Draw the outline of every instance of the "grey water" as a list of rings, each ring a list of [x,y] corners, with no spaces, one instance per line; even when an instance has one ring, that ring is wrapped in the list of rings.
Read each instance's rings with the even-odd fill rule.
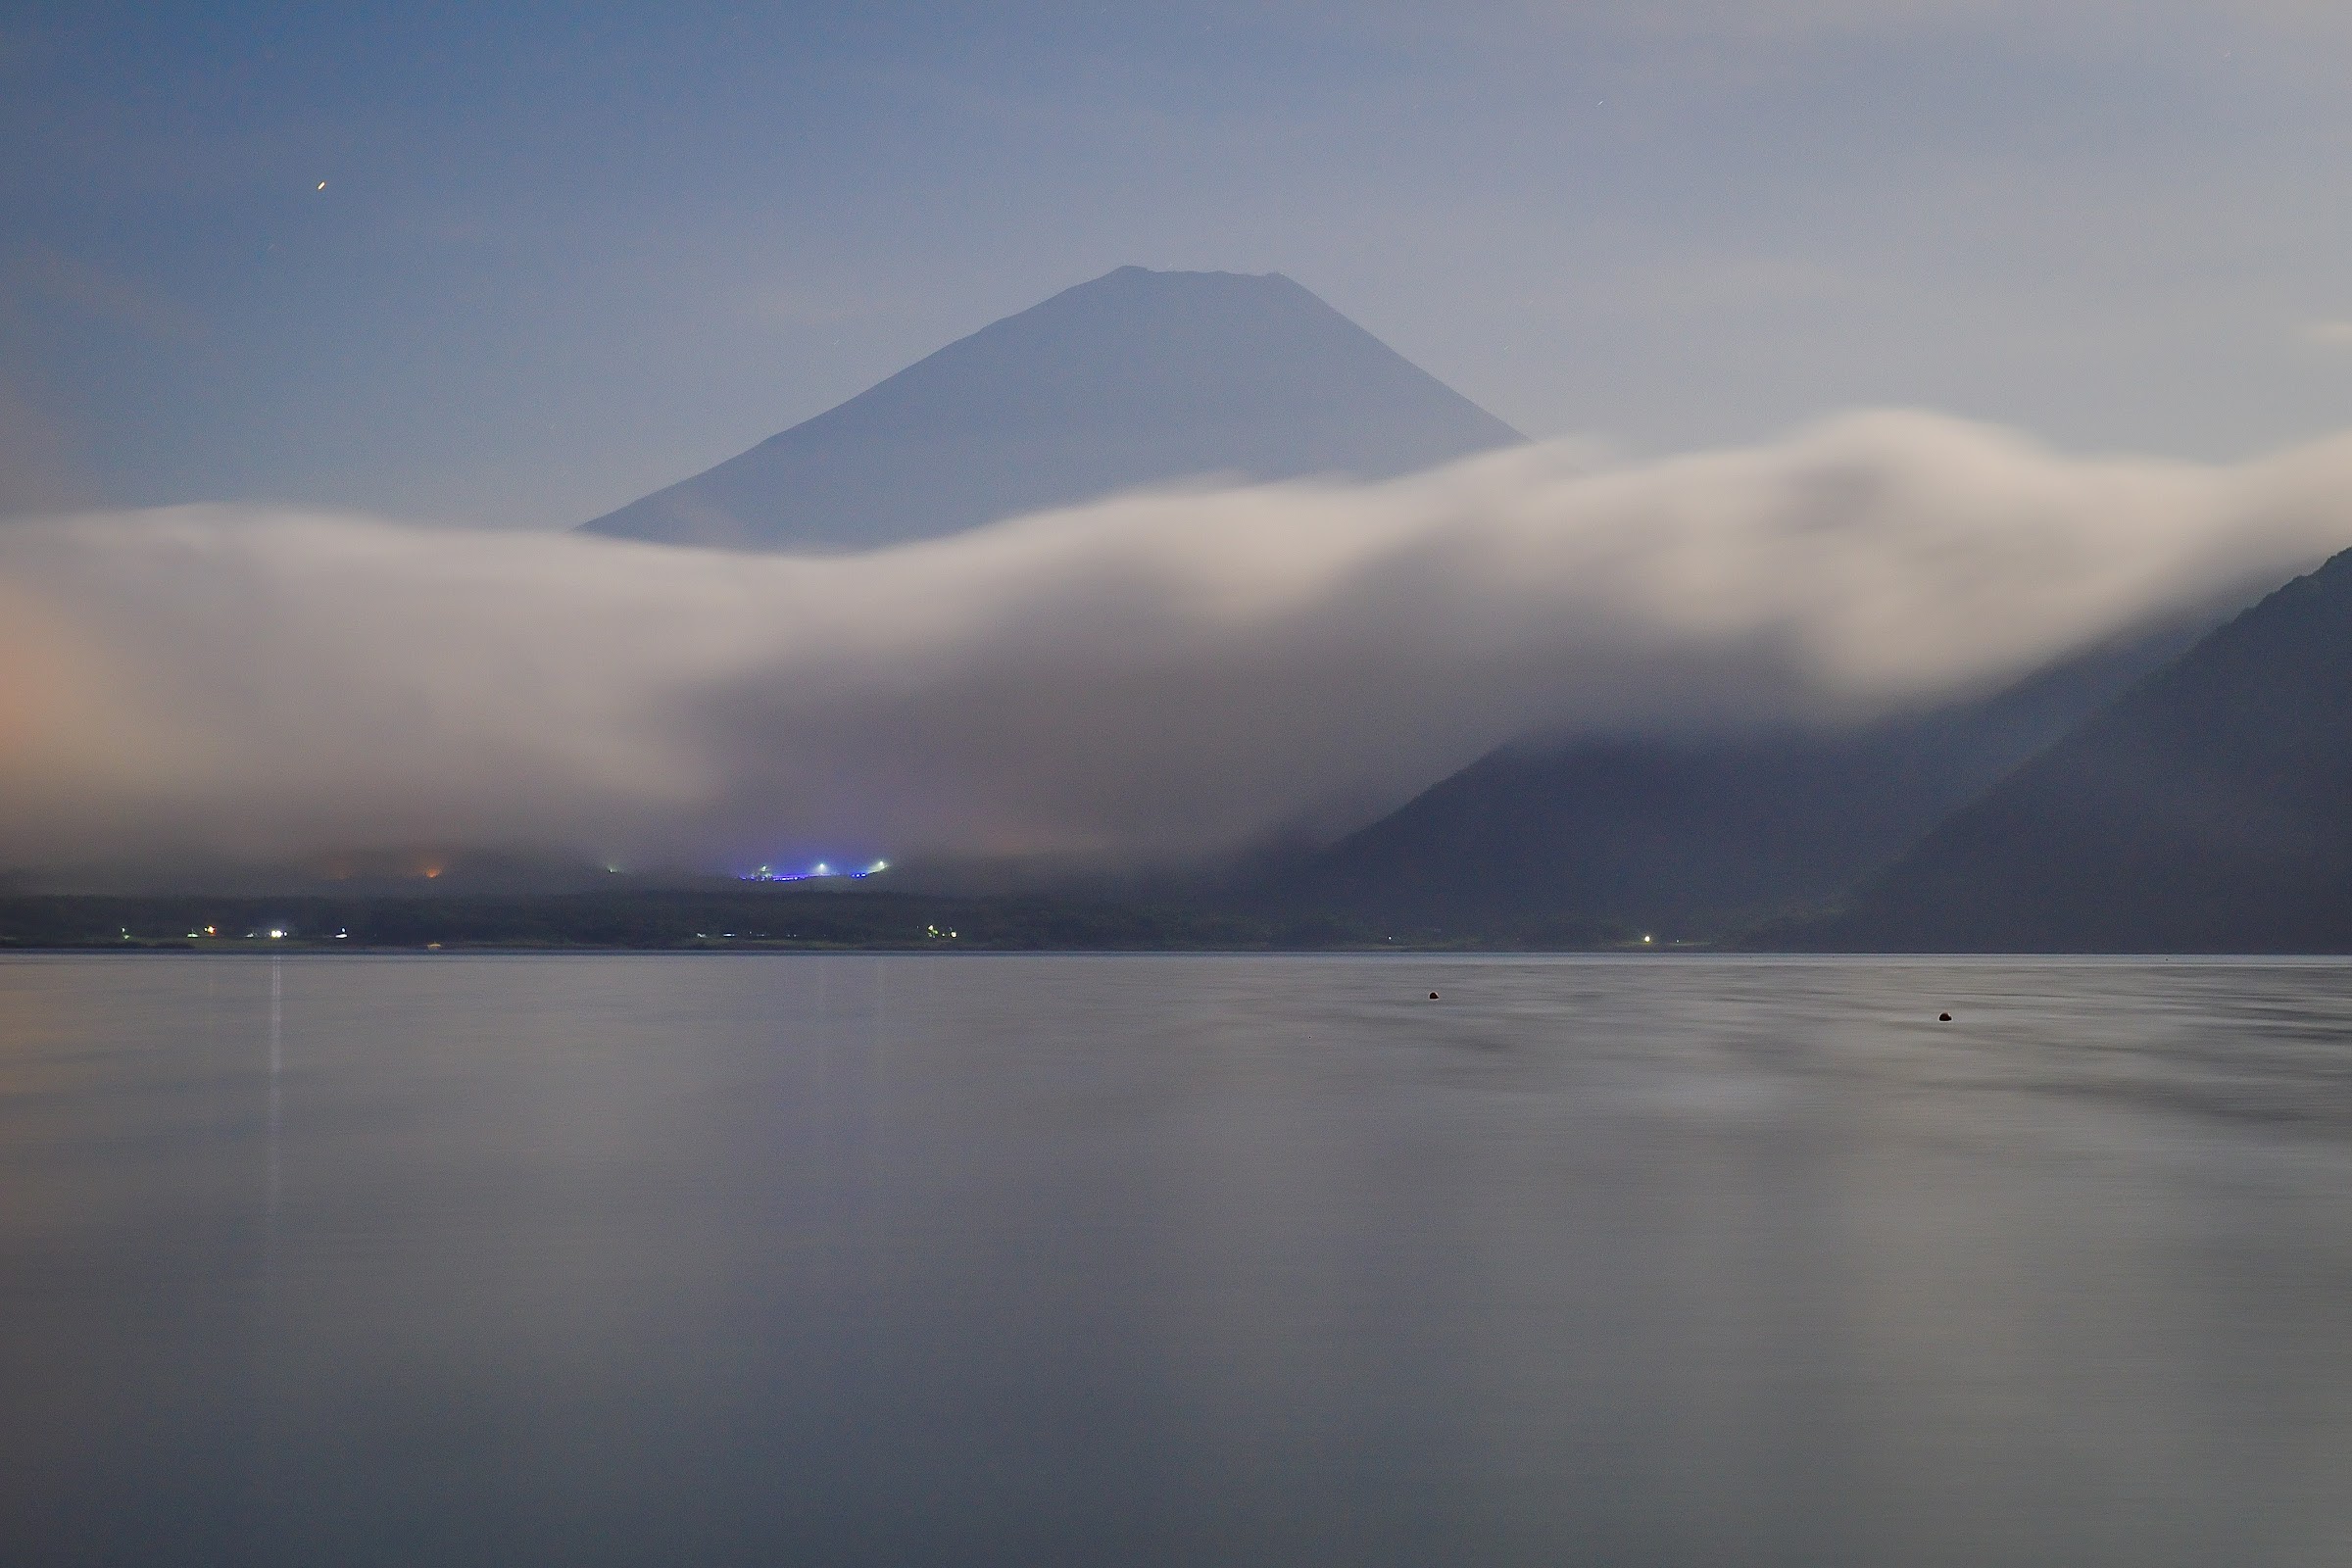
[[[19,957],[0,960],[0,1558],[14,1564],[2352,1564],[2352,965],[2336,962],[1462,957],[744,956]]]

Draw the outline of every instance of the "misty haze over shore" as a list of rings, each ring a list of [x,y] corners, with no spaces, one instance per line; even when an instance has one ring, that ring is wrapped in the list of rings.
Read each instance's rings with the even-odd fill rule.
[[[17,525],[0,534],[0,785],[11,802],[0,856],[15,865],[307,854],[451,843],[728,869],[796,856],[1068,856],[1136,863],[1217,855],[1303,826],[1333,832],[1365,820],[1499,744],[1531,733],[1709,733],[1770,723],[1839,724],[1988,689],[2137,628],[2253,597],[2352,540],[2352,439],[2233,467],[2055,455],[2017,435],[1919,413],[1839,419],[1773,446],[1612,466],[1574,443],[1534,444],[1380,484],[1304,483],[1130,496],[861,556],[743,556],[577,537],[419,531],[368,520],[200,507]]]

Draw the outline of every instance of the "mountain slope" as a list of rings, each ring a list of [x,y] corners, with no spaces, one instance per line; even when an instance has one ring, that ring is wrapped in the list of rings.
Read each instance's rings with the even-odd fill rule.
[[[1560,747],[1514,746],[1492,754],[1386,817],[1278,874],[1278,898],[1298,906],[1457,930],[1503,930],[1556,917],[1628,921],[1666,931],[1704,928],[1827,898],[1900,853],[1934,823],[2189,643],[2193,632],[2170,630],[2078,659],[1988,699],[1839,732],[1788,730],[1707,739],[1594,738]]]
[[[2135,687],[1951,818],[1856,894],[1841,916],[1790,935],[1802,946],[1876,950],[2352,952],[2352,551],[2274,593]]]
[[[1416,367],[1282,274],[1156,272],[1130,266],[1075,287],[950,345],[834,409],[719,465],[584,525],[588,531],[632,538],[744,548],[859,548],[955,532],[992,520],[1146,485],[1220,473],[1264,480],[1327,473],[1386,478],[1524,438]]]

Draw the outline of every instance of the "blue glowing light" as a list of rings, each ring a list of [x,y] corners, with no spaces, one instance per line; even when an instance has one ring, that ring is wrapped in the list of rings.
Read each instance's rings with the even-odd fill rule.
[[[887,860],[878,859],[862,869],[836,869],[827,862],[819,861],[805,871],[780,870],[768,864],[762,864],[754,871],[742,874],[739,881],[784,883],[822,879],[861,880],[889,869]]]

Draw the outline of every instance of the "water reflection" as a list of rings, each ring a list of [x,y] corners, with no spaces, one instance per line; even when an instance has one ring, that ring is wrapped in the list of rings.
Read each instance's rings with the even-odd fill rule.
[[[283,1032],[282,1026],[283,959],[273,956],[270,961],[268,1113],[267,1254],[273,1259],[282,1177],[282,1102]]]
[[[2317,964],[854,957],[267,961],[0,960],[0,1532],[20,1560],[603,1562],[2320,1562],[2350,1559],[2352,1427],[2352,966]],[[287,985],[295,986],[298,1069],[287,1066]]]

